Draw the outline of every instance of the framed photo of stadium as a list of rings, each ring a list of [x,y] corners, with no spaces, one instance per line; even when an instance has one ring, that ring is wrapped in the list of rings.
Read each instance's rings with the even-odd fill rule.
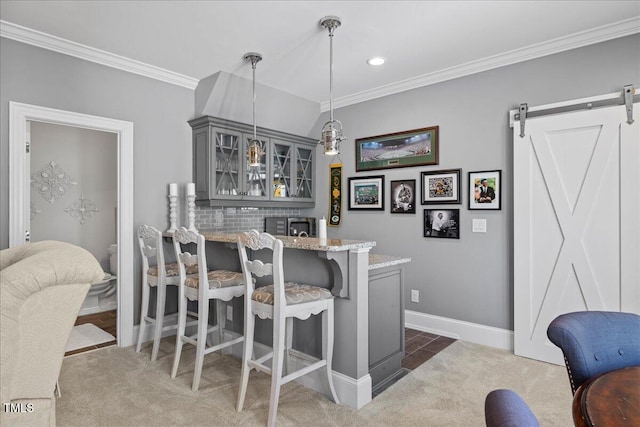
[[[348,210],[384,210],[384,175],[379,176],[359,177],[349,178],[349,182],[348,195],[349,201]]]
[[[356,172],[363,171],[430,165],[438,165],[438,126],[424,128],[364,138],[356,139]]]

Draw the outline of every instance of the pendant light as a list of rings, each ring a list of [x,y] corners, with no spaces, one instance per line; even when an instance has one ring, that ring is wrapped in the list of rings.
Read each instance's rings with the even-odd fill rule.
[[[253,75],[253,136],[249,143],[247,155],[250,168],[251,167],[257,167],[261,166],[261,159],[264,154],[264,151],[261,143],[257,138],[256,115],[256,110],[255,103],[256,99],[255,80],[255,72],[257,63],[262,60],[262,55],[254,52],[244,54],[244,59],[251,63]]]
[[[332,94],[333,84],[333,40],[334,30],[342,24],[339,17],[335,16],[326,16],[320,20],[320,25],[329,30],[330,46],[330,121],[326,122],[322,129],[322,136],[320,142],[324,147],[324,154],[331,155],[339,154],[339,143],[346,138],[342,134],[342,125],[340,121],[334,120],[333,111],[333,98]]]

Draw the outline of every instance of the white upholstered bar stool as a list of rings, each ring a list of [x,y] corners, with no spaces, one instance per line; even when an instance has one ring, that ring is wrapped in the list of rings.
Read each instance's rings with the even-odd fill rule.
[[[177,263],[165,263],[164,252],[162,242],[162,233],[154,227],[142,224],[137,231],[137,235],[142,258],[142,293],[140,323],[136,351],[140,353],[144,338],[146,325],[154,325],[153,340],[153,346],[151,354],[151,361],[156,361],[162,333],[169,330],[177,330],[177,322],[178,312],[165,315],[165,310],[167,290],[167,286],[179,286],[179,272]],[[156,287],[156,310],[155,317],[149,316],[150,288]],[[188,274],[197,273],[197,267],[188,269]]]
[[[242,411],[245,398],[249,375],[252,369],[265,372],[271,375],[271,385],[268,420],[268,426],[275,426],[280,390],[281,386],[303,375],[320,368],[325,368],[329,387],[334,401],[339,403],[333,383],[331,366],[333,350],[334,330],[334,298],[329,290],[315,286],[285,282],[283,270],[283,242],[269,234],[252,230],[238,235],[238,248],[243,271],[246,290],[245,301],[245,337],[239,395],[236,410]],[[291,350],[293,326],[293,318],[305,319],[322,312],[322,360],[316,361],[294,372],[283,373],[283,362]],[[256,315],[263,319],[273,319],[273,351],[255,360],[253,356],[254,328]],[[266,263],[260,260],[248,260],[247,248],[253,251],[268,249],[272,251],[272,263]],[[272,275],[273,284],[254,289],[254,279]],[[263,364],[272,358],[271,368]]]
[[[192,390],[198,390],[205,355],[243,341],[244,337],[233,338],[224,342],[225,308],[225,303],[233,298],[242,296],[246,292],[242,273],[225,270],[218,270],[208,271],[205,248],[205,240],[202,234],[180,227],[173,233],[173,243],[179,266],[179,309],[178,332],[176,338],[176,346],[171,378],[175,378],[179,364],[183,344],[187,343],[196,346],[196,356]],[[185,332],[187,305],[187,300],[198,301],[198,314],[197,332],[195,336],[187,336]],[[212,327],[208,324],[209,313],[209,302],[216,299],[217,324]],[[216,345],[207,347],[207,339],[208,334],[217,330],[219,339]],[[197,264],[198,274],[191,276],[186,275],[186,269]],[[182,245],[195,244],[196,254],[184,251]]]

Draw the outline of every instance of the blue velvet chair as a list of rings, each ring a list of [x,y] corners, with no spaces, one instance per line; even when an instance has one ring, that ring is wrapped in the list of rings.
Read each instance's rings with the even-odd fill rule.
[[[504,389],[490,391],[485,400],[485,421],[487,427],[539,427],[539,422],[524,400],[515,391]]]
[[[632,313],[597,311],[585,311],[564,314],[559,316],[551,322],[547,330],[547,335],[550,340],[563,351],[565,361],[573,394],[587,380],[606,372],[631,366],[640,366],[640,316]]]

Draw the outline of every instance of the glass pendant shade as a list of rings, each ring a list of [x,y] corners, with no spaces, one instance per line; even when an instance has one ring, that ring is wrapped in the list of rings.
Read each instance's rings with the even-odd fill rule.
[[[253,136],[249,142],[247,149],[248,167],[258,167],[262,165],[262,156],[265,154],[261,143],[257,138],[256,115],[255,100],[256,102],[255,77],[256,63],[262,60],[262,54],[251,52],[244,55],[244,59],[250,62],[252,66],[253,78]]]
[[[249,167],[257,167],[262,165],[261,160],[264,153],[262,146],[259,140],[252,138],[249,144],[248,149]]]
[[[329,155],[335,155],[339,154],[339,146],[341,141],[346,138],[342,135],[342,125],[340,121],[334,120],[333,113],[333,98],[332,94],[333,84],[333,35],[335,28],[339,27],[341,24],[340,18],[333,16],[326,16],[320,20],[320,25],[329,30],[330,44],[330,120],[323,125],[321,140],[318,142],[324,146],[324,154]]]

